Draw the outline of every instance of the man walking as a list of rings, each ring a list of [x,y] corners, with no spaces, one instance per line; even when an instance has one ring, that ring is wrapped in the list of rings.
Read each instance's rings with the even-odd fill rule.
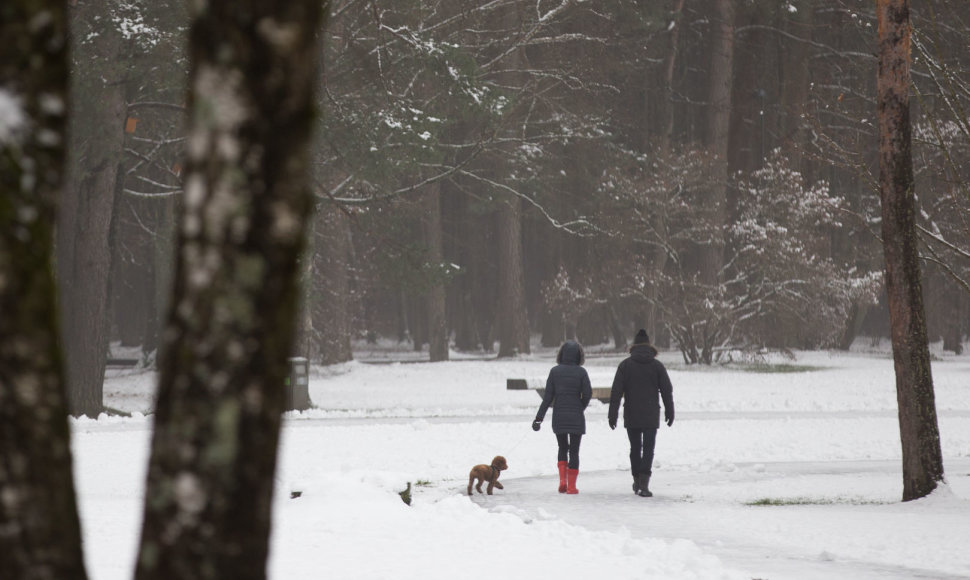
[[[610,429],[616,429],[620,400],[624,398],[624,423],[630,442],[630,461],[634,492],[643,497],[652,497],[649,487],[657,432],[660,420],[660,399],[663,401],[665,423],[671,427],[674,420],[674,407],[671,382],[665,367],[656,357],[658,351],[650,343],[646,330],[640,329],[636,335],[628,357],[619,364],[612,385],[608,418]]]

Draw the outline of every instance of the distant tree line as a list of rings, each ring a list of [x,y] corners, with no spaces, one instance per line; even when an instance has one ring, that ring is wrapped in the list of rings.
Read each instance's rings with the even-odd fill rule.
[[[688,363],[710,363],[733,349],[847,348],[858,334],[889,335],[882,274],[875,112],[875,6],[841,0],[669,1],[362,2],[331,1],[329,29],[321,35],[318,108],[324,114],[312,152],[316,212],[301,269],[305,286],[298,353],[324,364],[350,360],[353,339],[393,338],[445,360],[451,349],[509,356],[529,351],[531,336],[553,346],[567,337],[623,348],[636,327],[645,327],[658,344],[679,350]],[[182,41],[187,18],[180,2],[81,4],[71,10],[76,86],[71,201],[63,206],[57,272],[63,289],[73,409],[97,409],[108,339],[143,348],[147,361],[159,342],[159,322],[171,281],[174,215],[183,201],[182,160],[187,149],[182,98],[187,68]],[[914,10],[913,108],[915,172],[929,337],[958,352],[970,322],[967,161],[970,127],[966,75],[969,7],[962,1],[934,0]]]

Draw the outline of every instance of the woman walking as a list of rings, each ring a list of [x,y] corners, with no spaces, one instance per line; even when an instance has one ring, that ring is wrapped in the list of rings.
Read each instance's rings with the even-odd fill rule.
[[[576,482],[579,468],[579,450],[582,437],[585,432],[585,421],[584,412],[592,397],[592,388],[587,372],[582,366],[585,361],[583,347],[577,342],[571,340],[565,342],[560,348],[556,358],[557,365],[551,369],[547,380],[543,399],[533,424],[533,430],[538,431],[549,407],[553,407],[552,428],[558,443],[558,467],[560,479],[559,493],[577,494]]]

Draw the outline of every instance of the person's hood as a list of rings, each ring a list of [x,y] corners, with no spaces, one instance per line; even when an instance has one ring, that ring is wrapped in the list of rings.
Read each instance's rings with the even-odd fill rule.
[[[631,357],[635,362],[642,363],[648,363],[654,360],[658,352],[655,347],[649,344],[639,344],[631,346],[630,350]]]
[[[582,348],[577,342],[569,340],[563,344],[557,357],[557,363],[571,365],[583,365],[584,359]]]

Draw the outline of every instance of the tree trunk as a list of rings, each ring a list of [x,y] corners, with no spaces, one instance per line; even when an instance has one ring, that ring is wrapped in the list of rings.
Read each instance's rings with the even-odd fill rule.
[[[324,365],[337,364],[353,360],[352,342],[356,309],[359,305],[360,296],[354,293],[354,280],[351,269],[354,264],[354,249],[351,219],[337,204],[328,200],[318,205],[319,210],[314,216],[305,259],[307,267],[305,320],[303,324],[306,337],[306,358]],[[317,89],[319,94],[325,94],[329,80],[327,65],[330,40],[342,37],[345,33],[342,27],[329,26],[323,41],[317,47],[320,68]],[[333,178],[320,164],[315,163],[314,183],[326,183]],[[318,132],[312,146],[314,151],[325,151],[327,147],[326,136]],[[366,324],[368,333],[374,333],[373,325]]]
[[[148,324],[147,338],[143,348],[146,355],[158,350],[160,341],[161,327],[167,317],[172,291],[177,230],[176,225],[176,200],[175,196],[168,196],[157,205],[157,222],[155,235],[153,239],[153,278],[154,304],[153,315]]]
[[[116,196],[111,236],[114,241],[112,245],[111,287],[110,308],[112,325],[117,329],[117,338],[123,347],[135,347],[144,344],[153,306],[152,267],[152,236],[142,222],[151,211],[151,204],[140,199],[126,199],[122,196]]]
[[[943,466],[936,413],[921,284],[911,143],[911,128],[909,107],[911,30],[909,0],[877,0],[878,40],[877,112],[879,129],[879,181],[882,209],[882,231],[886,268],[886,285],[888,294],[903,462],[903,501],[928,496],[944,479]]]
[[[513,194],[499,199],[497,217],[498,282],[497,325],[500,358],[530,353],[530,330],[525,293],[525,277],[522,236],[522,200]],[[525,50],[520,47],[513,50],[504,61],[501,79],[512,86],[519,86],[525,81],[521,71],[527,67]],[[508,121],[503,136],[507,137],[508,143],[504,145],[507,155],[514,156],[513,150],[517,141],[525,137],[522,133],[524,124],[519,124],[514,117]],[[514,33],[520,29],[523,21],[522,6],[512,4],[501,17],[505,29]],[[507,171],[500,163],[496,170],[500,173]],[[503,114],[516,115],[517,111],[513,108]]]
[[[501,204],[498,214],[498,228],[499,278],[498,308],[499,348],[498,357],[511,357],[520,354],[530,354],[528,317],[526,313],[521,236],[521,200],[512,197]]]
[[[628,346],[627,339],[616,313],[615,307],[611,304],[604,305],[606,312],[607,322],[613,338],[614,345],[614,349],[619,352],[626,351]]]
[[[943,349],[958,355],[963,354],[963,339],[967,317],[967,310],[968,295],[964,293],[954,293],[953,300],[953,312],[957,315],[948,317],[944,324],[944,328]]]
[[[499,310],[495,297],[499,291],[499,269],[498,260],[490,250],[498,246],[493,228],[487,226],[480,215],[471,230],[477,243],[472,249],[473,256],[471,293],[472,313],[475,329],[483,349],[487,353],[495,352]]]
[[[540,343],[543,347],[551,348],[560,346],[564,341],[564,326],[561,314],[549,312],[545,307],[540,314],[540,324],[539,331],[541,332]]]
[[[311,0],[268,3],[255,0],[217,0],[195,5],[190,34],[190,123],[184,211],[180,225],[173,303],[163,336],[158,396],[141,539],[135,575],[137,579],[265,579],[278,440],[299,298],[299,260],[312,201],[308,186],[310,133],[313,124],[314,44],[322,4]]]
[[[321,364],[328,365],[351,361],[353,357],[351,342],[353,327],[353,311],[350,269],[352,250],[352,236],[349,217],[332,204],[325,204],[316,219],[316,253],[308,258],[315,262],[317,275],[312,283],[316,291],[310,302],[314,307],[313,325],[318,338],[319,359]]]
[[[0,128],[0,491],[0,579],[79,580],[86,578],[72,471],[65,374],[58,336],[56,287],[52,274],[53,234],[57,202],[64,183],[67,131],[68,70],[66,3],[49,0],[9,0],[0,7],[0,43],[5,53],[0,63],[0,99],[16,99],[12,104],[23,116],[6,116]]]
[[[814,20],[814,8],[810,0],[792,0],[791,5],[797,9],[793,12],[782,11],[785,31],[801,40],[787,41],[782,46],[784,64],[781,73],[781,100],[782,110],[779,117],[778,130],[792,160],[792,166],[804,175],[807,183],[811,183],[810,164],[806,155],[807,151],[808,133],[804,128],[804,115],[809,101],[809,91],[810,87],[809,70],[810,44]]]
[[[320,355],[319,343],[316,336],[316,330],[313,318],[315,290],[314,285],[315,264],[317,259],[316,219],[311,219],[307,225],[306,236],[307,244],[302,253],[300,267],[300,301],[298,309],[296,334],[294,339],[293,356],[305,358],[312,363],[316,361]],[[313,217],[318,218],[322,212],[317,208]]]
[[[734,62],[734,0],[714,0],[713,36],[709,74],[710,78],[709,91],[710,107],[707,126],[707,143],[712,156],[711,183],[705,209],[710,217],[710,235],[698,249],[699,281],[705,286],[704,290],[713,298],[719,295],[725,244],[724,230],[727,226],[727,202],[730,144],[730,125],[732,109],[732,85]],[[709,338],[717,335],[719,322],[710,311],[702,325],[692,330],[700,335],[701,363],[710,364],[714,345],[707,342]]]
[[[723,261],[724,242],[721,230],[726,224],[727,214],[728,161],[730,136],[729,132],[732,107],[732,86],[734,55],[734,0],[715,0],[713,43],[710,70],[710,96],[711,108],[708,120],[708,145],[714,157],[712,172],[713,183],[709,202],[714,230],[710,244],[702,253],[702,281],[716,286]]]
[[[858,302],[853,302],[848,313],[846,323],[846,327],[840,339],[839,346],[839,350],[849,351],[855,339],[861,330],[865,318],[870,309],[870,305]]]
[[[685,0],[674,0],[671,7],[671,22],[668,26],[669,34],[668,52],[665,58],[663,84],[665,95],[662,108],[663,116],[659,150],[662,159],[669,159],[672,151],[672,142],[675,123],[674,106],[674,78],[679,50],[681,19]],[[649,336],[656,340],[660,330],[658,301],[662,298],[660,294],[660,285],[656,282],[662,278],[667,265],[668,256],[666,248],[661,244],[666,241],[666,218],[664,210],[667,203],[656,205],[652,215],[653,227],[661,243],[652,251],[655,276],[654,282],[647,289],[647,299],[645,327]]]
[[[491,263],[488,258],[495,253],[489,251],[492,245],[488,237],[487,220],[483,220],[480,215],[469,202],[469,198],[456,188],[451,190],[445,199],[456,200],[455,223],[451,236],[455,243],[456,261],[462,268],[451,287],[456,305],[451,315],[455,331],[455,348],[462,351],[484,350],[489,353],[493,347],[488,342],[487,326],[483,324],[491,318],[494,298],[494,277],[488,270]]]
[[[72,47],[78,67],[72,77],[71,153],[70,174],[59,214],[57,237],[57,263],[61,300],[63,334],[68,373],[70,414],[96,417],[103,409],[103,384],[108,342],[108,298],[111,263],[110,238],[118,169],[122,157],[126,119],[126,103],[124,95],[125,65],[122,55],[123,41],[118,27],[104,24],[108,19],[105,6],[95,3],[82,3],[72,9]]]
[[[446,293],[445,282],[437,273],[432,280],[427,300],[428,318],[429,357],[431,362],[449,360],[449,335],[446,314]],[[423,219],[429,262],[436,273],[443,262],[443,250],[440,185],[436,183],[431,185],[424,198],[425,208]]]

